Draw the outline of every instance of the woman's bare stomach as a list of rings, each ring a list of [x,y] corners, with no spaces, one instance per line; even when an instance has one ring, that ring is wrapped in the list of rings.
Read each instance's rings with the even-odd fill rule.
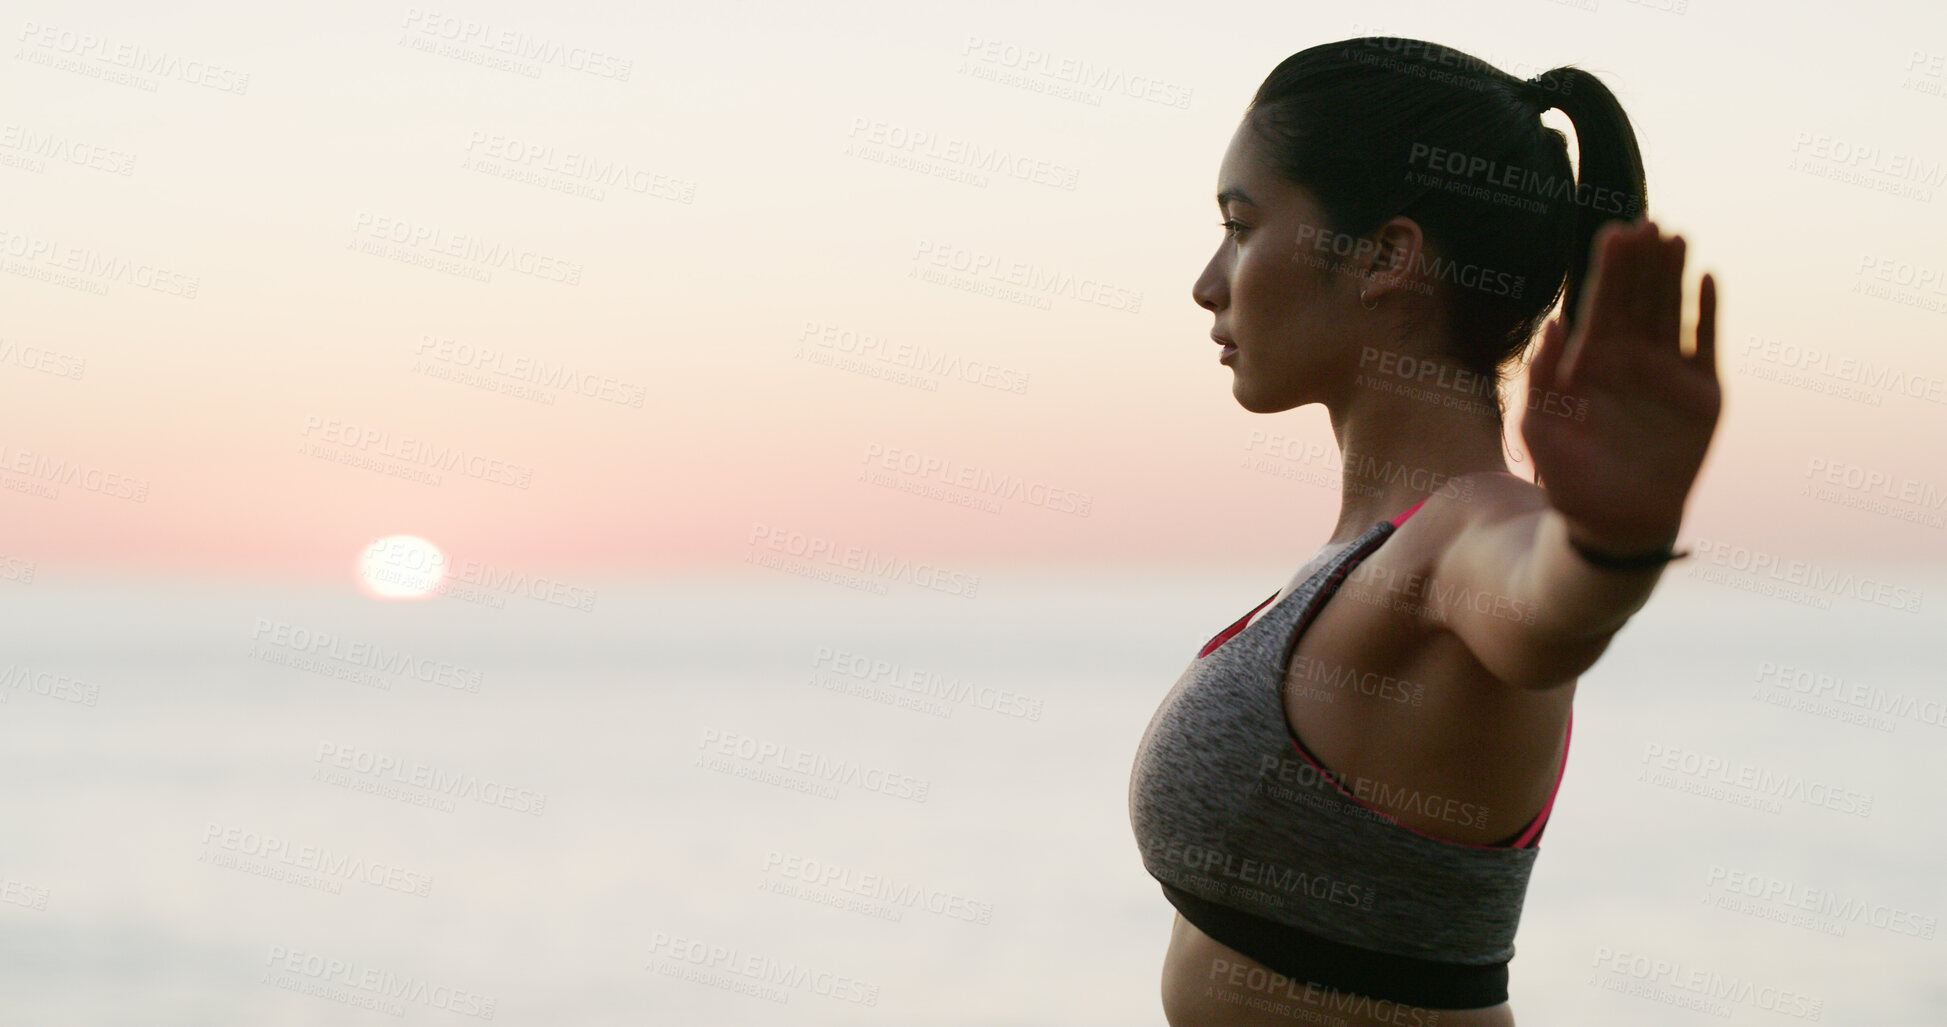
[[[1445,1010],[1405,1005],[1321,989],[1286,977],[1207,936],[1179,914],[1175,919],[1162,974],[1162,1004],[1169,1027],[1288,1027],[1292,1025],[1319,1025],[1323,1027],[1514,1027],[1514,1017],[1508,1004],[1483,1009]]]

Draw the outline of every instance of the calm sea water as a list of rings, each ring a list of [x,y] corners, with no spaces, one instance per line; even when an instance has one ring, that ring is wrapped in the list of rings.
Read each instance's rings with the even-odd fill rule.
[[[603,586],[587,611],[511,593],[382,605],[348,593],[243,585],[43,582],[0,590],[0,753],[7,787],[0,794],[0,1021],[9,1024],[636,1024],[1161,1025],[1157,975],[1174,913],[1140,866],[1126,811],[1134,745],[1162,696],[1203,641],[1283,583],[1283,575],[984,578],[976,599],[895,584],[882,596],[767,570],[749,575]],[[1522,1024],[1787,1023],[1947,1024],[1943,801],[1947,688],[1938,666],[1947,581],[1932,580],[1918,614],[1836,595],[1822,608],[1674,574],[1580,686],[1572,754],[1518,937],[1511,992]]]

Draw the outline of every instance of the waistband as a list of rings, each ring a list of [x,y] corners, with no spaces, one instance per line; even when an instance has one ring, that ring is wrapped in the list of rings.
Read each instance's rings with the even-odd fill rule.
[[[1462,964],[1379,952],[1331,940],[1305,930],[1203,899],[1164,882],[1159,882],[1168,901],[1192,924],[1209,937],[1292,979],[1376,999],[1436,1009],[1470,1009],[1496,1006],[1508,1002],[1508,961],[1479,965]]]

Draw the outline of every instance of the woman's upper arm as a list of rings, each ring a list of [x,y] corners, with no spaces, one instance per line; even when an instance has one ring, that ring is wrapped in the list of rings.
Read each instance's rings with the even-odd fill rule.
[[[1463,641],[1477,660],[1500,680],[1516,686],[1541,689],[1568,684],[1595,662],[1613,638],[1613,631],[1580,636],[1560,631],[1559,609],[1552,612],[1532,560],[1549,507],[1541,491],[1526,483],[1504,478],[1476,489],[1471,502],[1450,506],[1461,522],[1432,562],[1427,586],[1441,625]]]

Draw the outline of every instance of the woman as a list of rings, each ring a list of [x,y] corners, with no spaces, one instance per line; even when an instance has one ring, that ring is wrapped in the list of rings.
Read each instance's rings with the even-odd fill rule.
[[[1680,344],[1684,244],[1639,217],[1647,194],[1633,129],[1613,95],[1587,71],[1562,66],[1525,83],[1455,50],[1420,41],[1368,37],[1308,49],[1280,63],[1257,92],[1222,161],[1217,189],[1225,236],[1192,293],[1211,314],[1237,402],[1258,414],[1323,403],[1343,455],[1341,514],[1332,537],[1283,589],[1208,642],[1162,703],[1139,744],[1130,786],[1130,814],[1145,865],[1177,910],[1161,993],[1170,1024],[1512,1025],[1507,970],[1531,866],[1567,757],[1575,682],[1650,594],[1668,560],[1721,407],[1714,359],[1715,285],[1703,276],[1693,352]],[[1563,313],[1541,331],[1522,428],[1538,484],[1507,472],[1498,386],[1516,367],[1558,297]],[[1562,134],[1540,121],[1548,107],[1564,110],[1578,136],[1579,179]]]

